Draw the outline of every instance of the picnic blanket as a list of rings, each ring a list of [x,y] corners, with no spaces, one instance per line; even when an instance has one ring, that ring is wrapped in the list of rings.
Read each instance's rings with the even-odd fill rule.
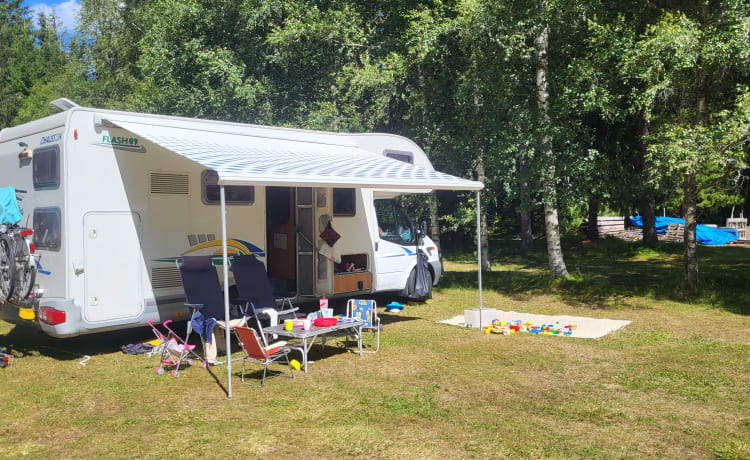
[[[565,337],[585,338],[599,338],[624,327],[631,323],[631,321],[606,319],[563,315],[544,315],[497,310],[497,319],[507,322],[519,320],[524,323],[529,321],[533,326],[550,325],[555,325],[559,324],[560,328],[566,325],[577,325],[576,329],[572,331],[572,335],[565,335]],[[440,323],[465,327],[464,315],[458,315],[449,319],[437,322]]]

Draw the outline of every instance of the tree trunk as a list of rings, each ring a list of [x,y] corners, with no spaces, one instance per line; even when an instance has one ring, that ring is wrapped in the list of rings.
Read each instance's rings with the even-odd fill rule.
[[[491,271],[491,265],[489,257],[488,229],[487,220],[487,213],[486,206],[482,205],[480,209],[480,231],[481,241],[480,245],[481,255],[482,271]],[[484,183],[485,179],[485,172],[482,155],[480,155],[477,165],[477,175],[478,181]]]
[[[697,287],[699,271],[697,253],[696,230],[696,217],[698,190],[697,191],[696,175],[693,173],[687,173],[684,178],[683,190],[684,194],[684,217],[685,221],[684,240],[684,261],[685,279],[687,287],[692,290]]]
[[[428,134],[429,126],[428,120],[427,101],[425,90],[425,84],[423,71],[421,64],[417,68],[421,102],[422,128],[422,137],[423,149],[428,156],[432,161],[432,155],[430,137]],[[434,190],[430,193],[429,202],[430,236],[435,244],[439,254],[441,254],[440,231],[438,209],[438,203],[437,194]],[[440,258],[441,268],[442,270],[442,258]]]
[[[658,238],[655,225],[655,201],[653,191],[650,186],[646,186],[642,192],[640,207],[640,211],[643,224],[643,234],[642,241],[645,247],[655,248],[658,242]]]
[[[517,174],[519,186],[520,209],[521,227],[521,250],[524,255],[533,250],[532,218],[531,217],[531,202],[528,179],[529,171],[525,160],[520,153],[516,160]]]
[[[684,177],[683,190],[684,195],[683,202],[685,226],[684,237],[684,275],[687,289],[692,290],[697,289],[699,278],[699,267],[697,255],[696,226],[696,215],[698,198],[697,179],[695,170],[689,167]],[[702,65],[702,56],[699,55],[696,67],[695,81],[696,87],[696,121],[698,125],[703,125],[706,117],[707,104],[706,87],[707,77]],[[708,2],[700,2],[703,29],[708,21]]]
[[[548,0],[539,0],[538,4],[539,12],[539,21],[537,33],[535,38],[536,52],[536,88],[537,102],[539,110],[540,124],[543,135],[541,147],[544,159],[546,163],[543,173],[543,197],[549,266],[551,278],[568,277],[560,241],[559,226],[556,198],[555,167],[550,135],[551,129],[551,122],[549,112],[549,84],[547,79],[549,27],[546,17],[548,6]]]
[[[588,207],[588,214],[587,237],[591,241],[599,239],[598,218],[599,214],[598,214],[600,202],[598,198],[593,196],[589,198]]]
[[[642,218],[643,232],[642,241],[645,247],[655,248],[658,242],[658,238],[655,225],[655,200],[652,182],[652,164],[648,157],[648,136],[650,132],[650,123],[646,116],[645,112],[642,112],[642,123],[640,139],[640,150],[642,169],[642,182],[640,212]]]

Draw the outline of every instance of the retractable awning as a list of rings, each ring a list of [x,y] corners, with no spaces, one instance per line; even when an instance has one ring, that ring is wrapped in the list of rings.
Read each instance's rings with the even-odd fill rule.
[[[122,121],[108,120],[110,124],[120,127],[139,137],[184,157],[218,173],[220,185],[252,184],[257,185],[378,188],[414,190],[481,190],[484,185],[480,182],[468,180],[396,160],[350,145],[329,143],[326,139],[301,141],[254,135],[223,133]]]
[[[229,286],[225,185],[255,185],[345,187],[409,190],[472,190],[476,192],[477,219],[477,244],[480,240],[480,190],[484,188],[483,183],[464,179],[389,158],[341,141],[336,143],[331,136],[306,133],[303,139],[279,138],[271,128],[266,136],[261,128],[248,134],[218,132],[190,124],[186,127],[153,125],[131,121],[106,120],[107,125],[122,128],[138,137],[217,172],[219,176],[222,235],[222,258],[224,286]],[[232,399],[232,366],[229,328],[225,328],[225,341],[227,356],[227,394]],[[477,253],[480,319],[482,306],[481,251],[478,246]],[[229,289],[224,289],[225,322],[229,325]]]

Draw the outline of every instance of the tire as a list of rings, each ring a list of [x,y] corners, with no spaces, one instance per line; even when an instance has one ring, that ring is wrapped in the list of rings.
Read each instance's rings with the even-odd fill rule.
[[[0,303],[4,302],[10,299],[14,291],[16,274],[13,243],[11,238],[6,235],[0,235]]]
[[[20,236],[15,238],[15,260],[16,264],[14,294],[20,300],[27,299],[33,288],[36,275],[36,266],[32,262],[33,259],[29,250],[29,244]]]

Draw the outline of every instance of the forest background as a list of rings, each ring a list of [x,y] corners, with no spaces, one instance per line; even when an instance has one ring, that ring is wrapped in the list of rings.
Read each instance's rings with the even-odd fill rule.
[[[82,0],[76,29],[63,30],[55,13],[33,13],[18,0],[0,0],[0,129],[52,114],[49,102],[62,96],[86,106],[261,124],[349,132],[378,131],[405,135],[420,144],[438,170],[483,181],[481,231],[484,269],[490,270],[493,241],[516,239],[523,253],[546,246],[551,277],[568,277],[560,235],[577,232],[585,218],[595,222],[598,215],[644,216],[643,244],[656,245],[655,214],[685,217],[684,271],[687,290],[699,286],[695,222],[723,224],[725,217],[750,214],[749,159],[750,111],[750,0],[515,0],[315,0]],[[444,250],[474,248],[475,195],[442,192],[403,200],[415,220],[428,220],[432,236]],[[587,236],[596,238],[594,225]]]

